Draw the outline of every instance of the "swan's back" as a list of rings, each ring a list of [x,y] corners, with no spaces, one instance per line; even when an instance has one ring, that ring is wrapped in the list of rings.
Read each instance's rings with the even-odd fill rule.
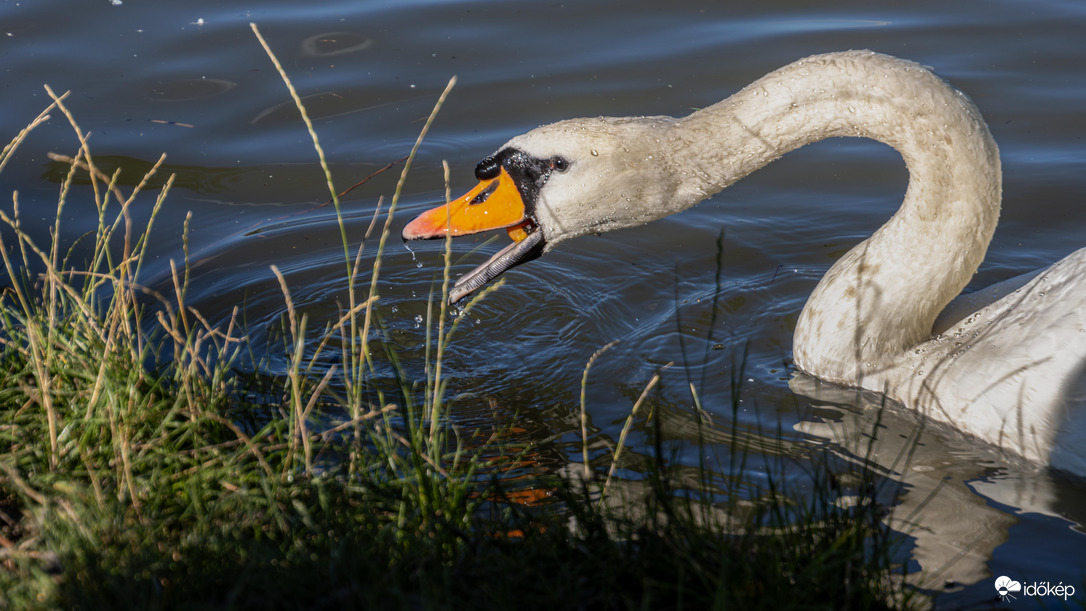
[[[870,383],[886,385],[892,396],[923,413],[1032,460],[1086,476],[1086,282],[1086,249],[1082,249],[1036,274],[1027,284],[949,326],[943,333],[904,355],[900,362],[886,372],[872,375]]]

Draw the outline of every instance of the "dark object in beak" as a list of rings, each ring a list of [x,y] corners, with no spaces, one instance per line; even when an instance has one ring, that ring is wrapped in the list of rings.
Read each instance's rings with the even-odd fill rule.
[[[519,242],[515,242],[507,246],[493,256],[486,262],[460,278],[455,283],[449,294],[449,303],[454,304],[471,294],[504,272],[518,265],[538,258],[543,252],[545,244],[542,230],[538,228]]]
[[[542,231],[533,218],[531,206],[526,205],[521,186],[527,183],[519,164],[514,166],[515,173],[521,180],[515,179],[497,157],[490,157],[480,163],[475,173],[480,182],[471,191],[457,199],[423,212],[405,226],[401,234],[404,240],[433,239],[448,235],[457,236],[504,228],[514,243],[503,249],[485,263],[459,279],[450,291],[449,302],[455,304],[512,267],[539,257],[544,250],[545,242]],[[551,164],[549,159],[538,163]]]

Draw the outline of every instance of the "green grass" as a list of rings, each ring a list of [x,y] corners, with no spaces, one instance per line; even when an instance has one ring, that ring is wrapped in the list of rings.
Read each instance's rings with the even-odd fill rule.
[[[293,307],[288,284],[279,276],[288,309],[282,334],[290,366],[285,375],[253,370],[239,311],[228,325],[214,326],[184,302],[189,276],[186,253],[175,267],[168,295],[140,285],[144,247],[173,179],[152,194],[144,191],[158,165],[128,194],[96,167],[82,131],[58,95],[53,104],[0,154],[1,170],[23,139],[50,112],[65,115],[82,146],[71,159],[47,245],[33,242],[15,193],[12,207],[0,213],[3,262],[8,279],[0,308],[0,608],[140,609],[329,608],[423,609],[504,608],[679,609],[732,608],[884,608],[910,603],[894,560],[895,538],[882,523],[885,509],[873,500],[874,474],[860,469],[848,487],[860,500],[846,507],[835,503],[844,490],[828,469],[812,466],[817,492],[793,498],[772,484],[752,501],[712,502],[709,491],[740,484],[741,469],[722,478],[702,468],[704,494],[677,483],[658,423],[660,394],[647,387],[630,415],[654,422],[654,467],[646,479],[621,485],[613,466],[584,465],[586,479],[539,473],[531,485],[550,491],[547,503],[527,505],[512,501],[523,482],[502,481],[501,459],[513,464],[526,447],[501,444],[502,434],[458,437],[446,419],[442,359],[456,328],[446,328],[443,296],[427,327],[426,380],[411,380],[401,371],[400,389],[381,388],[374,380],[377,361],[395,366],[398,356],[382,345],[375,311],[381,254],[410,163],[404,168],[381,232],[355,244],[340,218],[349,301],[337,321],[313,321]],[[93,201],[98,217],[97,229],[72,244],[61,244],[63,211],[76,177],[89,177]],[[338,214],[340,205],[315,134],[309,126]],[[152,201],[148,221],[135,221],[136,199]],[[441,293],[448,289],[448,249]],[[367,259],[364,246],[375,241],[377,251]],[[323,366],[334,351],[338,367]]]

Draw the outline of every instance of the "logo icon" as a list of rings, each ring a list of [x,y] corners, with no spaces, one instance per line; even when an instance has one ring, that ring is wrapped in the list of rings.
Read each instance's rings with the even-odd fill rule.
[[[1007,600],[1017,598],[1011,594],[1021,592],[1022,588],[1022,584],[1006,576],[1000,576],[995,581],[994,586],[1002,601],[1006,602]]]

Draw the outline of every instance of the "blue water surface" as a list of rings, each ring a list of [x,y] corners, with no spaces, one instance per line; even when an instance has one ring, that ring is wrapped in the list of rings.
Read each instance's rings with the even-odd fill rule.
[[[988,256],[971,289],[1053,262],[1086,243],[1086,114],[1086,2],[1049,0],[880,3],[855,1],[751,3],[675,2],[521,2],[452,0],[224,3],[208,0],[184,2],[0,0],[0,135],[5,143],[49,103],[46,84],[66,99],[102,168],[121,167],[125,189],[164,151],[177,181],[157,222],[144,279],[160,283],[184,254],[181,228],[190,212],[191,304],[218,322],[243,303],[250,336],[257,345],[269,337],[286,308],[270,264],[286,274],[295,302],[315,320],[333,320],[345,298],[343,247],[313,146],[279,77],[248,26],[257,23],[306,102],[340,189],[407,154],[439,94],[454,74],[458,82],[422,146],[392,226],[396,232],[408,218],[445,197],[441,161],[448,160],[454,193],[472,187],[474,165],[513,136],[555,119],[600,115],[683,114],[718,101],[772,69],[812,53],[865,47],[927,64],[977,102],[1000,146],[1004,170],[1004,210]],[[752,443],[783,434],[782,444],[761,446],[745,477],[758,483],[775,455],[793,462],[782,470],[803,487],[803,467],[832,438],[832,452],[849,461],[848,435],[868,425],[855,392],[812,401],[793,378],[790,335],[806,297],[833,260],[884,222],[901,201],[907,177],[899,155],[877,143],[839,139],[799,150],[693,209],[645,227],[577,240],[506,275],[508,284],[464,318],[445,365],[457,424],[467,429],[516,422],[552,459],[546,470],[580,460],[580,385],[584,364],[601,345],[620,340],[593,365],[587,389],[592,455],[604,466],[634,399],[655,371],[666,364],[660,398],[669,439],[683,442],[679,460],[692,468],[702,456],[726,463],[733,430]],[[996,576],[1086,585],[1086,482],[1016,462],[949,431],[932,428],[905,473],[894,526],[908,535],[907,561],[946,608],[988,605]],[[440,244],[401,245],[392,239],[383,261],[380,305],[388,339],[410,364],[424,353],[426,298],[440,273]],[[0,175],[0,194],[17,190],[24,222],[45,239],[65,168],[46,153],[75,154],[79,144],[65,118],[54,112]],[[358,246],[380,196],[391,196],[398,172],[393,170],[352,193],[343,204],[353,248]],[[97,222],[92,202],[71,200],[65,227],[74,239]],[[646,460],[649,425],[636,424],[625,476],[635,482]],[[482,245],[453,270],[461,274],[507,241],[465,238],[455,244],[458,254]],[[916,422],[898,415],[882,423],[892,434],[911,439]],[[713,420],[708,433],[697,426],[689,381]],[[1009,602],[1011,609],[1055,605],[1055,598]],[[154,199],[146,196],[133,211],[146,217]]]

